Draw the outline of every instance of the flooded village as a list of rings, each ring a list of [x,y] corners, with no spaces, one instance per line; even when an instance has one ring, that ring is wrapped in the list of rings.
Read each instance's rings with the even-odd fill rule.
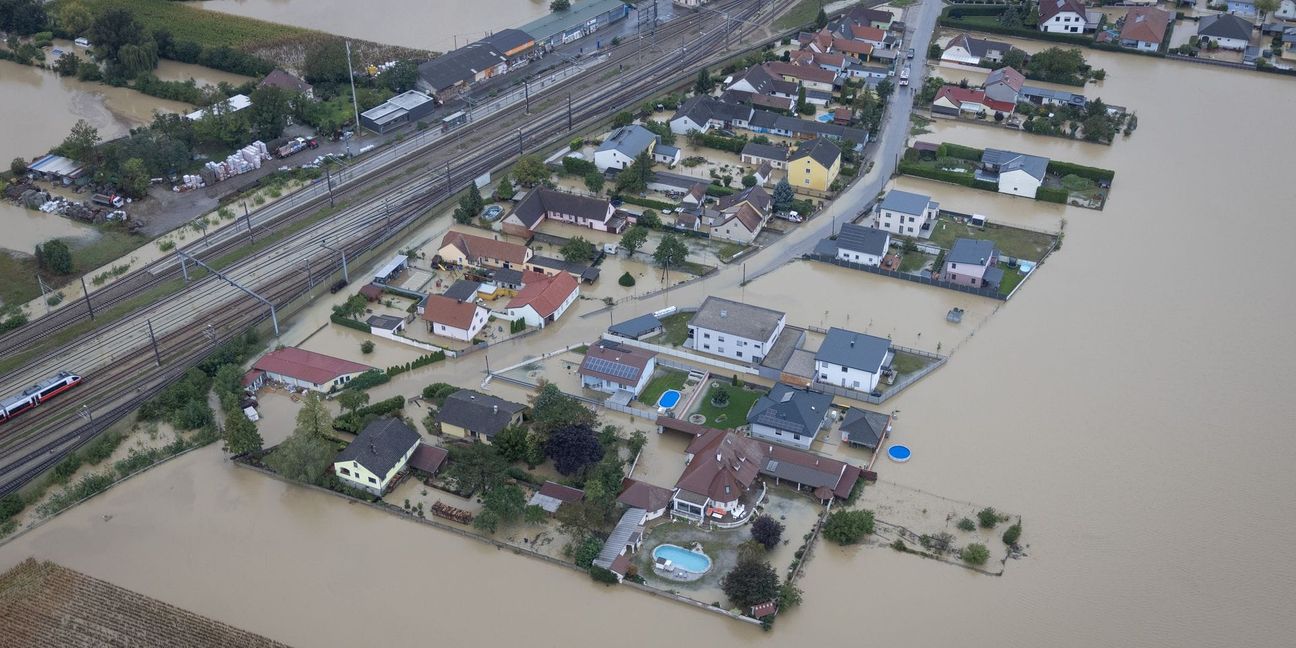
[[[375,252],[352,258],[281,315],[277,334],[225,349],[237,359],[203,389],[221,443],[144,409],[109,432],[114,444],[100,461],[79,463],[13,517],[0,545],[0,572],[33,557],[290,646],[426,640],[606,644],[605,633],[631,630],[633,644],[876,641],[898,645],[1277,645],[1292,629],[1283,606],[1296,575],[1280,556],[1294,346],[1281,332],[1296,309],[1278,263],[1245,231],[1296,235],[1296,227],[1273,214],[1295,198],[1278,108],[1296,99],[1293,80],[1210,63],[1083,48],[1081,85],[1035,80],[1028,58],[1067,43],[935,23],[948,4],[834,8],[824,29],[809,25],[754,56],[608,118],[480,179]],[[130,109],[114,108],[114,91],[51,76],[31,83],[34,92],[108,135],[133,122]],[[5,222],[27,222],[3,247],[31,247],[51,236],[99,236],[87,225],[5,204]],[[339,24],[297,22],[294,3],[212,3],[205,7],[350,34]],[[1027,55],[1020,69],[977,64],[994,42]],[[80,503],[70,493],[106,471],[116,483]],[[52,144],[71,123],[49,135],[18,133],[15,147]],[[1200,7],[1169,21],[1176,33],[1203,15],[1233,15]],[[1202,260],[1246,260],[1189,274]],[[1126,7],[1103,7],[1099,33]],[[386,40],[427,50],[414,33]],[[349,615],[319,615],[341,597]],[[382,41],[377,21],[354,34]],[[108,91],[86,109],[74,97]]]

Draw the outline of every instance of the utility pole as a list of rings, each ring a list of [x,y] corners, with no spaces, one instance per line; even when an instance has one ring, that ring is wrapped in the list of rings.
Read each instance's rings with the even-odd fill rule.
[[[38,285],[41,291],[42,297],[45,297],[51,290],[43,281],[39,274],[35,274],[36,278],[38,282]],[[51,311],[51,307],[48,301],[46,301],[47,307],[47,313]]]
[[[327,250],[339,253],[342,259],[343,279],[349,283],[349,274],[346,254],[344,249],[339,249],[333,248],[327,245],[325,239],[321,239],[321,247]]]
[[[523,136],[522,129],[518,128],[517,132],[518,136],[519,156],[520,157],[524,155]]]
[[[308,275],[308,289],[314,286],[313,278],[313,274],[311,264],[309,259],[303,259],[302,262],[305,269]]]
[[[246,201],[242,202],[245,212],[245,222],[248,232],[250,243],[255,243],[254,233],[250,221],[250,213]]]
[[[525,114],[530,114],[529,95],[529,82],[524,80],[524,92],[525,110]]]
[[[446,189],[447,199],[451,194],[451,164],[448,160],[446,163]]]
[[[330,207],[334,207],[334,199],[332,189],[330,167],[326,161],[324,167],[326,171],[326,181],[328,193],[329,195]]]
[[[350,41],[345,42],[347,58],[350,84],[353,103],[353,109],[355,113],[355,133],[358,133],[360,128],[360,121],[358,109],[358,103],[355,90],[354,81],[354,73],[352,67]]]
[[[390,215],[389,198],[384,197],[384,207],[385,225],[385,229],[390,229]]]
[[[209,266],[198,259],[182,251],[177,250],[176,254],[181,260],[183,270],[185,259],[205,269],[234,287],[267,305],[270,309],[275,336],[279,338],[280,332],[275,305],[263,296],[242,285],[218,270]],[[187,270],[185,270],[186,281],[188,279]]]
[[[158,367],[162,367],[162,362],[157,342],[155,337],[153,328],[151,325],[151,319],[145,321],[148,328],[149,335],[155,355],[156,362]]]
[[[569,132],[573,130],[572,100],[570,92],[567,96],[568,110],[568,115],[567,113],[568,121],[568,130]]]
[[[92,321],[95,319],[95,313],[88,294],[88,289],[85,282],[84,275],[81,275],[81,281],[86,305],[89,312],[89,315]]]

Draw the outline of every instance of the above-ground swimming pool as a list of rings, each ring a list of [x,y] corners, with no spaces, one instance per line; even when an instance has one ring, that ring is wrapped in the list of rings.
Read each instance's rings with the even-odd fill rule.
[[[902,463],[908,461],[911,457],[911,451],[909,447],[901,444],[894,444],[889,446],[887,452],[890,459],[896,462]]]
[[[668,389],[661,394],[656,405],[660,408],[665,409],[670,409],[676,406],[681,398],[681,394],[678,390]]]
[[[710,570],[712,563],[711,559],[706,554],[692,551],[672,544],[663,544],[653,549],[653,556],[656,561],[670,560],[673,567],[695,574],[703,574]]]
[[[823,123],[828,123],[834,121],[834,116],[830,114],[824,114],[816,117],[816,120]]]

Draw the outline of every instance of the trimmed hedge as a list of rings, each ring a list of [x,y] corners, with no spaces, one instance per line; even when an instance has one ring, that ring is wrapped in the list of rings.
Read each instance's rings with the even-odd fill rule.
[[[389,382],[391,378],[386,372],[376,369],[372,369],[362,373],[347,383],[343,388],[362,390],[377,386]]]
[[[974,179],[973,173],[958,173],[936,169],[911,163],[902,162],[899,166],[899,173],[921,177],[971,187]]]
[[[938,156],[943,157],[950,157],[972,161],[979,162],[985,152],[981,149],[950,143],[942,143],[938,148]]]
[[[724,197],[736,193],[735,189],[714,184],[708,184],[706,190],[706,194],[713,197]]]
[[[1094,42],[1092,37],[1087,37],[1061,33],[1045,32],[1034,29],[1008,27],[998,24],[966,21],[949,17],[950,11],[955,10],[961,11],[964,16],[975,15],[999,15],[1003,9],[995,13],[985,14],[971,14],[972,8],[959,6],[946,8],[937,22],[942,26],[968,31],[981,32],[1020,37],[1026,39],[1052,41],[1083,46],[1089,46]]]
[[[562,159],[562,165],[565,172],[569,174],[580,176],[584,176],[592,172],[598,172],[597,166],[591,162],[583,159],[567,156]]]
[[[371,327],[365,323],[352,319],[343,317],[336,314],[330,315],[330,319],[333,323],[367,333],[371,333]]]
[[[677,206],[671,203],[633,196],[618,196],[621,200],[627,203],[660,210],[668,209],[672,209]]]
[[[1110,181],[1114,178],[1115,172],[1110,170],[1057,161],[1050,161],[1047,167],[1047,172],[1061,176],[1070,175],[1075,175],[1092,180],[1097,180]]]
[[[749,141],[744,137],[738,137],[732,138],[716,134],[708,133],[702,133],[697,135],[698,143],[707,147],[739,154]]]
[[[1037,189],[1035,200],[1060,204],[1065,204],[1069,194],[1067,190],[1060,188],[1041,187]]]
[[[993,182],[977,179],[974,177],[970,187],[990,191],[998,191],[998,185]]]

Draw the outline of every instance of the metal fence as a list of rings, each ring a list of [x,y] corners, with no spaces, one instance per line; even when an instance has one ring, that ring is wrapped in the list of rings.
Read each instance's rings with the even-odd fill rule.
[[[975,288],[929,278],[921,275],[910,274],[842,260],[835,257],[812,253],[807,253],[804,258],[880,275],[909,281],[920,284],[943,288],[974,295],[991,298],[1002,301],[1006,301],[1006,296],[1000,294],[998,290],[989,288]]]
[[[672,356],[707,366],[717,367],[727,370],[752,375],[758,375],[759,371],[749,366],[738,365],[714,358],[706,357],[683,351],[677,348],[653,344],[646,342],[625,338],[609,333],[601,335],[604,339],[657,352],[657,353]]]

